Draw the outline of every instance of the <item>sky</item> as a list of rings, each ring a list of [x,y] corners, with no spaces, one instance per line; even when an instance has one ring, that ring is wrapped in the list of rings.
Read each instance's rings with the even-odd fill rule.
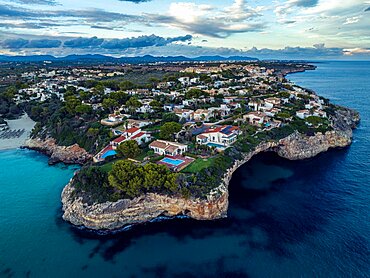
[[[166,0],[0,0],[0,55],[24,55],[47,54],[58,56],[73,54],[102,54],[116,56],[139,56],[143,55],[164,56],[172,56],[181,55],[191,57],[207,55],[246,56],[262,59],[337,59],[370,60],[370,0],[277,0],[273,1],[257,0],[172,1]]]

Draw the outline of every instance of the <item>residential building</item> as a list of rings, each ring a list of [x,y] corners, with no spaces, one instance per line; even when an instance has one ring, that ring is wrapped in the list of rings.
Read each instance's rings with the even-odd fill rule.
[[[194,111],[190,109],[184,109],[176,108],[172,111],[181,119],[184,119],[188,121],[189,120],[193,120],[194,115]]]
[[[207,121],[213,116],[212,111],[205,109],[199,109],[194,112],[194,120],[197,121]]]
[[[227,147],[231,145],[237,140],[237,136],[241,133],[239,128],[235,126],[225,125],[227,126],[218,126],[209,128],[204,132],[198,135],[197,134],[196,140],[198,144],[204,145],[215,146],[220,145],[224,147]]]
[[[300,110],[296,112],[296,116],[301,119],[304,119],[310,116],[310,111],[306,109],[304,110]]]
[[[188,146],[184,144],[181,144],[176,142],[172,142],[163,140],[157,140],[153,142],[148,146],[158,155],[164,155],[173,156],[181,155],[187,151],[188,150]]]
[[[248,122],[252,125],[258,126],[262,125],[266,117],[266,114],[263,112],[257,111],[253,111],[243,116],[244,120],[248,120]]]

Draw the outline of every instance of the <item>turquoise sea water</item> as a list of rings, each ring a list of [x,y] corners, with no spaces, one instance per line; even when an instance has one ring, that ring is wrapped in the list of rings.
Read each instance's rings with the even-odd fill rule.
[[[317,64],[318,70],[288,76],[296,83],[314,90],[337,103],[360,110],[362,118],[361,126],[355,132],[355,141],[350,148],[330,151],[315,158],[297,162],[284,160],[272,154],[259,155],[236,172],[230,184],[230,204],[229,217],[222,220],[203,222],[186,219],[169,220],[137,226],[130,230],[109,236],[100,236],[75,229],[61,219],[60,193],[63,187],[72,176],[77,167],[64,165],[48,166],[46,157],[31,151],[23,150],[0,151],[0,277],[370,277],[370,105],[370,63],[360,62],[329,62]]]

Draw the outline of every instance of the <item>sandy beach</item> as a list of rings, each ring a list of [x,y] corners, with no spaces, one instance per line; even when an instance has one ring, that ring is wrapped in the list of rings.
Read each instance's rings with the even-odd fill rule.
[[[29,137],[32,130],[35,124],[35,122],[26,114],[21,117],[21,118],[14,120],[6,120],[8,124],[10,130],[14,130],[25,129],[25,131],[20,137],[16,138],[12,138],[8,139],[0,138],[0,150],[13,149],[21,147],[24,143]]]

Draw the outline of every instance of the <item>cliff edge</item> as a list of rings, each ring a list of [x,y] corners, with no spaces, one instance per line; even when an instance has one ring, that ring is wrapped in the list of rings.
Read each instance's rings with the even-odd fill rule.
[[[340,108],[336,112],[333,122],[333,130],[325,132],[325,134],[317,133],[312,136],[304,135],[296,132],[278,141],[274,141],[264,142],[260,144],[252,151],[244,155],[243,159],[235,161],[233,165],[228,169],[218,187],[208,194],[207,199],[203,199],[193,198],[187,199],[180,197],[167,196],[155,194],[149,194],[130,200],[120,200],[116,202],[109,202],[90,205],[84,202],[82,197],[75,197],[72,181],[65,187],[62,193],[63,213],[63,219],[77,226],[81,226],[93,230],[116,230],[132,224],[143,223],[154,219],[160,216],[170,216],[185,215],[198,220],[211,220],[221,218],[227,216],[228,203],[228,186],[234,172],[242,165],[248,161],[255,155],[261,152],[270,151],[276,152],[280,156],[292,160],[297,160],[310,158],[331,148],[344,147],[349,146],[352,141],[352,129],[355,128],[360,119],[358,113],[352,110],[344,108]]]
[[[61,162],[68,164],[78,164],[82,165],[92,159],[92,155],[88,153],[85,149],[81,148],[78,144],[76,144],[69,146],[58,146],[54,138],[41,139],[28,139],[22,147],[38,151],[47,155],[49,158],[48,164],[52,165]]]

